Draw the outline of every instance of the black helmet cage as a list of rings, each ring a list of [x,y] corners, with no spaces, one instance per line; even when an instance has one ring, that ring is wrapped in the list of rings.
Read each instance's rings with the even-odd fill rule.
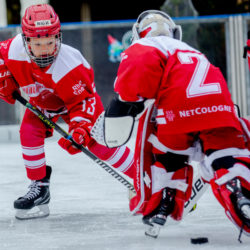
[[[22,37],[25,49],[27,53],[31,60],[35,62],[39,67],[43,68],[48,66],[54,62],[59,52],[61,46],[62,38],[62,32],[60,31],[58,35],[52,35],[56,37],[55,52],[54,51],[53,55],[49,55],[40,57],[36,57],[33,53],[30,48],[29,42],[31,37],[28,37],[23,34],[22,33]],[[48,37],[50,36],[46,36],[44,37]],[[36,37],[39,38],[40,36]]]

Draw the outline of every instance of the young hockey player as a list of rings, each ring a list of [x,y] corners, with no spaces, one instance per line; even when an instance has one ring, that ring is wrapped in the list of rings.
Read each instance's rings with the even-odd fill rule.
[[[250,126],[248,120],[237,117],[226,82],[220,70],[209,62],[205,55],[181,41],[182,34],[181,27],[175,24],[171,18],[163,12],[155,10],[151,10],[141,13],[133,27],[133,44],[123,52],[115,83],[115,90],[119,96],[111,102],[104,116],[104,142],[110,147],[122,145],[129,138],[135,119],[139,119],[135,152],[136,172],[134,180],[134,184],[137,194],[130,202],[130,207],[132,211],[143,215],[143,222],[150,227],[147,234],[156,238],[160,226],[164,225],[169,215],[175,220],[182,220],[184,205],[191,195],[192,178],[193,172],[189,162],[195,160],[200,162],[205,180],[210,183],[215,196],[224,208],[227,216],[234,224],[246,234],[250,236],[250,171],[249,132]],[[199,145],[201,154],[199,158]]]
[[[103,106],[100,98],[96,91],[93,71],[90,65],[78,50],[61,43],[62,38],[59,18],[52,7],[47,4],[28,6],[22,21],[22,33],[9,40],[0,43],[0,97],[9,103],[14,104],[15,100],[12,96],[13,92],[21,89],[30,97],[29,102],[35,106],[55,122],[60,116],[69,126],[69,131],[76,142],[86,147],[98,157],[130,177],[133,177],[133,155],[127,147],[122,147],[110,149],[97,143],[90,136],[90,131],[96,119],[103,110]],[[50,200],[49,183],[50,183],[51,167],[46,165],[44,146],[45,138],[52,136],[52,129],[47,127],[37,116],[27,109],[23,118],[20,130],[20,138],[23,156],[28,178],[32,181],[27,194],[14,201],[14,206],[17,211],[16,218],[23,219],[49,215],[48,204]],[[59,145],[71,154],[82,152],[73,146],[69,140],[62,138],[59,141]],[[36,212],[31,212],[32,207],[38,207],[40,211]]]

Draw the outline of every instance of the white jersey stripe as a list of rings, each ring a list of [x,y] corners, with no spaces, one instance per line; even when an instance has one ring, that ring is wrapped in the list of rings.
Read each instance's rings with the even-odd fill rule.
[[[135,41],[134,44],[136,43],[146,46],[154,47],[161,51],[167,58],[169,57],[169,53],[172,54],[174,54],[177,49],[187,51],[185,50],[199,52],[184,42],[165,36],[155,36],[157,37],[153,37],[143,38]]]

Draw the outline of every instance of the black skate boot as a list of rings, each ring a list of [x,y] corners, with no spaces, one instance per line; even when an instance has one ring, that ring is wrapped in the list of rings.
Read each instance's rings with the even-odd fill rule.
[[[250,201],[249,196],[248,194],[247,198],[242,189],[240,181],[238,178],[235,178],[231,180],[226,184],[227,189],[232,193],[230,196],[231,199],[233,204],[234,204],[235,210],[240,219],[242,220],[243,224],[242,226],[246,225],[246,226],[250,228]]]
[[[52,172],[52,168],[50,166],[46,166],[46,175],[43,179],[39,180],[32,181],[29,187],[29,190],[26,195],[23,196],[14,201],[14,208],[16,209],[16,213],[15,217],[18,219],[23,220],[28,219],[39,218],[48,216],[50,211],[49,210],[48,204],[50,200],[50,192],[49,188],[51,172]],[[34,211],[33,212],[33,208],[36,210],[38,209],[38,211]]]
[[[174,206],[174,202],[175,192],[173,189],[169,188],[164,188],[162,192],[162,199],[158,207],[151,213],[143,217],[143,222],[147,227],[145,233],[145,235],[155,238],[157,238],[159,234],[159,232],[162,226],[166,223],[167,217],[168,215],[172,213]]]

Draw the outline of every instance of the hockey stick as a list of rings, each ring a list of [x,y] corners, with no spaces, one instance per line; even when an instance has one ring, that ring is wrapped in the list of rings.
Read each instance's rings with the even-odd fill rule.
[[[110,174],[130,190],[134,193],[136,193],[134,188],[132,184],[111,167],[101,160],[87,149],[82,146],[78,144],[73,140],[71,135],[65,131],[59,126],[50,119],[39,110],[22,97],[18,92],[14,92],[13,97],[30,110],[42,120],[45,124],[54,129],[66,139],[70,140],[74,146],[78,147],[79,149],[93,160],[106,171]],[[192,195],[189,200],[185,205],[184,212],[184,216],[190,212],[196,203],[200,198],[206,190],[208,185],[202,181],[201,177],[197,175],[197,179],[194,181],[192,189],[193,191]],[[157,237],[159,233],[159,229],[150,229],[146,234],[153,237]]]
[[[13,97],[30,110],[41,119],[43,123],[54,129],[66,139],[71,141],[74,146],[78,148],[86,155],[93,160],[106,171],[125,186],[130,190],[135,193],[135,190],[132,184],[122,176],[115,170],[110,166],[100,159],[87,149],[81,145],[77,144],[73,139],[71,135],[64,130],[50,119],[34,106],[31,104],[17,92],[13,92]]]

